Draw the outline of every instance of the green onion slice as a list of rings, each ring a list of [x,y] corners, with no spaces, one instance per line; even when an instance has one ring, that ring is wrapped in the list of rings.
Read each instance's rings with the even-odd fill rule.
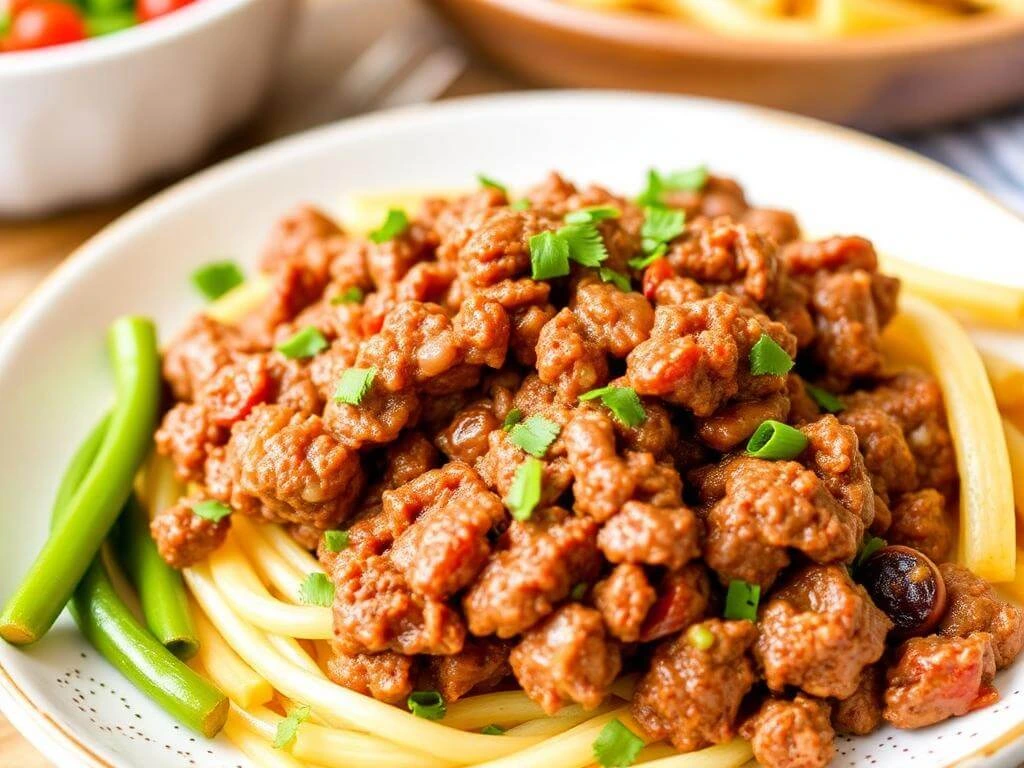
[[[336,401],[358,406],[370,389],[377,371],[375,367],[365,368],[351,368],[344,371],[339,380],[334,397]]]
[[[686,634],[686,639],[689,644],[696,649],[702,651],[708,650],[714,645],[715,637],[711,630],[702,624],[695,624],[690,626]]]
[[[496,724],[490,724],[481,729],[481,733],[485,735],[503,735],[506,731],[506,729]]]
[[[278,345],[276,349],[289,359],[300,359],[312,357],[327,348],[329,344],[321,332],[314,326],[310,325],[298,331],[282,344]]]
[[[760,585],[752,584],[742,580],[731,580],[727,591],[724,615],[725,619],[756,621],[760,594]]]
[[[518,468],[505,500],[506,505],[515,519],[521,522],[529,519],[540,500],[542,487],[543,465],[539,459],[529,456]]]
[[[405,212],[400,209],[389,209],[385,219],[380,228],[371,232],[368,237],[375,243],[381,244],[401,235],[409,228],[409,221]]]
[[[510,209],[517,211],[524,211],[529,210],[532,206],[531,202],[528,198],[520,198],[510,204]]]
[[[805,450],[808,444],[808,439],[800,430],[783,423],[773,420],[765,420],[755,431],[749,440],[746,447],[747,453],[755,457],[767,460],[784,460],[793,459]]]
[[[580,401],[588,401],[600,398],[602,402],[620,422],[629,427],[634,427],[643,423],[646,419],[646,412],[639,397],[633,388],[627,387],[608,386],[592,390],[579,396]]]
[[[430,720],[441,720],[446,713],[446,706],[440,693],[436,691],[415,691],[408,696],[407,707],[415,716]]]
[[[235,262],[226,260],[209,263],[199,268],[191,274],[191,280],[194,286],[209,300],[215,300],[241,284],[246,280],[241,269]]]
[[[808,394],[817,404],[823,410],[829,413],[837,413],[842,411],[846,408],[843,403],[837,396],[826,390],[809,383],[805,383],[805,388]]]
[[[516,445],[528,453],[539,458],[543,457],[552,443],[557,439],[561,428],[558,424],[541,416],[531,416],[521,423],[513,425],[509,433],[510,440]]]
[[[605,768],[625,768],[632,765],[645,745],[644,741],[616,718],[607,723],[593,743],[592,747],[594,756],[597,762]]]
[[[749,354],[749,361],[751,373],[756,376],[765,375],[784,375],[792,369],[794,361],[784,349],[767,334],[762,333],[759,339],[752,347]]]

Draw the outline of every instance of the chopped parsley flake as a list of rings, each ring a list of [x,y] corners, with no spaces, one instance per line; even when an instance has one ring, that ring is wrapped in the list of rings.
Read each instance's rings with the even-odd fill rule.
[[[241,269],[235,262],[226,260],[206,264],[193,272],[191,278],[193,285],[209,300],[215,300],[243,283],[245,279],[244,274]]]
[[[608,408],[619,421],[629,427],[637,426],[646,420],[646,413],[642,403],[635,390],[629,387],[607,386],[584,393],[578,398],[582,401],[600,399],[604,406]]]
[[[368,237],[375,243],[380,244],[391,240],[403,234],[409,228],[409,221],[405,212],[400,209],[389,209],[385,219],[380,228],[371,232]]]
[[[374,367],[364,369],[351,368],[344,371],[339,380],[334,397],[336,401],[346,403],[350,405],[359,405],[372,386],[373,381],[377,371]]]
[[[529,519],[540,500],[542,487],[543,465],[537,458],[528,457],[518,468],[505,500],[506,505],[515,519],[522,522]]]
[[[329,607],[334,599],[335,587],[323,572],[314,572],[307,575],[300,586],[299,595],[300,600],[303,604]]]
[[[220,502],[212,500],[208,500],[198,502],[192,506],[192,512],[199,517],[214,522],[218,522],[222,519],[230,515],[232,510],[226,505]]]
[[[541,416],[531,416],[521,423],[515,424],[511,429],[509,435],[511,441],[516,445],[528,453],[539,458],[543,457],[552,443],[557,439],[561,429],[558,424]]]
[[[294,708],[288,716],[278,723],[273,746],[277,749],[282,749],[290,745],[296,736],[299,725],[309,717],[311,708],[307,705],[302,705]]]
[[[276,347],[284,356],[290,359],[300,359],[312,357],[329,346],[327,341],[321,332],[314,326],[307,326]]]

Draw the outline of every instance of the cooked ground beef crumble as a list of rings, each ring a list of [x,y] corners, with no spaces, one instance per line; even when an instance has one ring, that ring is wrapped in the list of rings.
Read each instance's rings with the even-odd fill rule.
[[[231,518],[213,522],[191,513],[196,502],[213,499],[259,521],[281,523],[319,556],[335,588],[332,681],[393,704],[425,679],[448,700],[516,684],[550,713],[572,702],[593,709],[605,699],[621,670],[640,673],[631,712],[648,736],[687,751],[745,736],[765,768],[819,768],[833,759],[835,733],[866,734],[885,722],[914,729],[994,701],[993,678],[1024,646],[1024,614],[970,572],[949,562],[957,473],[939,387],[927,373],[884,368],[879,337],[896,310],[899,281],[880,273],[872,243],[856,236],[805,242],[792,214],[751,207],[736,182],[711,175],[700,190],[668,192],[661,202],[687,216],[679,231],[653,247],[644,228],[650,211],[599,186],[580,188],[554,173],[514,203],[492,186],[452,200],[427,200],[400,233],[382,242],[349,233],[316,208],[302,206],[275,226],[260,264],[273,285],[266,302],[234,326],[199,315],[166,347],[163,372],[173,399],[155,440],[191,494],[156,517],[151,528],[163,557],[177,568],[202,560],[224,540]],[[902,637],[856,579],[857,553],[871,534],[914,548],[938,563],[948,591],[948,604],[932,635]],[[573,257],[566,275],[534,280],[533,241],[597,210],[614,211],[588,220],[604,254],[598,267]],[[806,447],[781,461],[754,457],[743,446],[766,419],[795,426]],[[738,579],[761,589],[754,620],[722,618],[726,590]],[[797,364],[793,371],[752,372],[752,348],[767,339]],[[322,336],[325,347],[312,357],[290,359],[277,346],[310,326]],[[539,477],[538,497],[525,514],[510,500],[527,470]],[[353,370],[374,372],[356,399],[335,396],[341,374]],[[630,420],[593,390],[631,393],[642,418]],[[528,452],[519,431],[539,423],[554,433]],[[346,529],[348,546],[336,553],[323,545],[323,531]],[[838,398],[838,409],[819,401],[820,387]]]

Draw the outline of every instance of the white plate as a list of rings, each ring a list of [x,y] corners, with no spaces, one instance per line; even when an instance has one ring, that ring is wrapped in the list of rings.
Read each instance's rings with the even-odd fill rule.
[[[1024,286],[1024,223],[953,173],[883,143],[818,123],[752,108],[701,100],[592,92],[550,92],[467,100],[373,116],[306,134],[230,161],[174,187],[128,215],[89,242],[35,293],[8,326],[0,351],[0,597],[9,595],[44,537],[55,484],[72,452],[111,396],[103,343],[107,323],[120,313],[146,313],[156,318],[166,337],[201,306],[187,283],[191,270],[214,257],[233,256],[251,264],[273,219],[304,199],[334,210],[343,194],[360,190],[467,186],[480,171],[514,185],[528,184],[555,167],[578,181],[598,180],[616,189],[637,190],[647,167],[676,168],[706,162],[718,172],[738,176],[755,202],[796,210],[808,231],[865,234],[886,252],[965,275]],[[244,762],[223,739],[210,745],[179,728],[103,662],[79,637],[66,615],[41,643],[27,651],[0,644],[0,703],[8,716],[60,766],[105,765],[162,768],[232,766]],[[1024,663],[999,675],[1000,704],[916,733],[884,730],[864,739],[840,741],[835,766],[947,766],[1012,732],[1024,710]],[[1024,745],[1016,743],[980,763],[1009,768],[1024,760]],[[986,340],[1024,361],[1024,349],[992,334]]]

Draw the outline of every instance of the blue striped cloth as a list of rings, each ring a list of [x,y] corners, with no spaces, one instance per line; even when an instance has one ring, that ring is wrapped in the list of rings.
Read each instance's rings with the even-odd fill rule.
[[[1017,212],[1024,214],[1024,108],[972,122],[959,124],[921,134],[897,137],[898,143],[951,167],[975,181]]]

